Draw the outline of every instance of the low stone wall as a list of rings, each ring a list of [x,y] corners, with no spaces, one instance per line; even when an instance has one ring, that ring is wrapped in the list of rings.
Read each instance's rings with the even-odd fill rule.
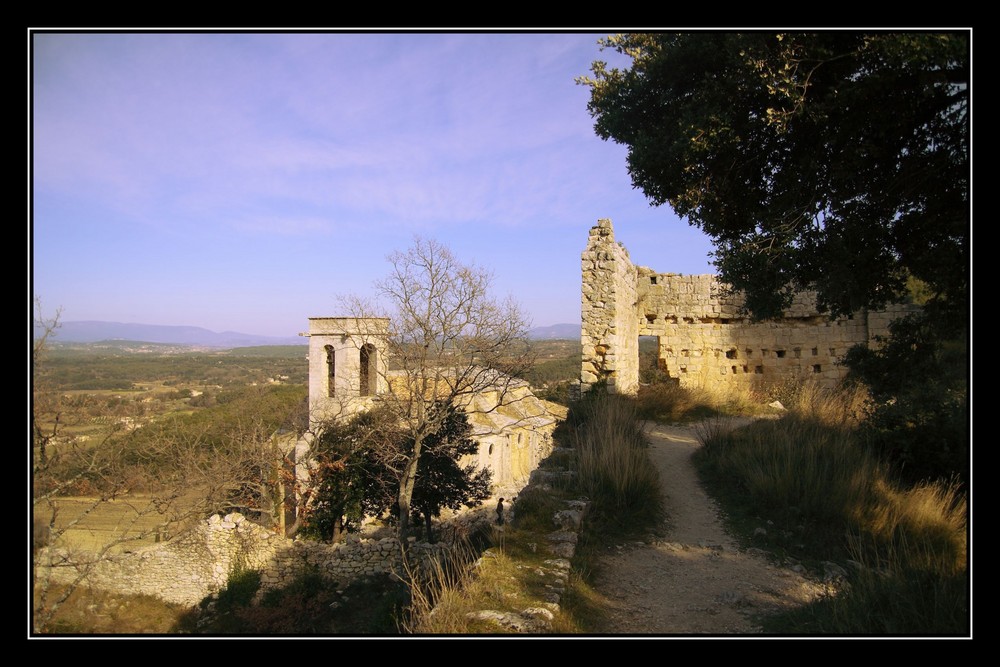
[[[84,585],[125,594],[148,594],[176,604],[194,605],[224,587],[231,572],[241,567],[261,572],[262,588],[278,587],[287,584],[306,568],[317,568],[324,576],[346,583],[359,578],[398,571],[400,552],[398,541],[391,537],[375,539],[349,535],[345,541],[336,544],[285,539],[236,514],[224,516],[214,515],[191,531],[168,542],[98,559],[94,555],[52,547],[41,550],[36,559],[36,578],[49,577],[55,582],[72,583],[85,574]],[[445,536],[464,534],[474,529],[476,523],[488,520],[487,512],[480,511],[437,530]],[[447,545],[417,542],[411,539],[409,556],[417,561],[439,554]]]

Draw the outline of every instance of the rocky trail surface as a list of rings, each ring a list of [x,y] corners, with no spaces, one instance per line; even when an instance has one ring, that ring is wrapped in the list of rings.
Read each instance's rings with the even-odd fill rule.
[[[743,550],[723,529],[717,507],[702,489],[690,458],[700,445],[695,427],[652,424],[646,428],[651,445],[651,457],[660,472],[667,518],[663,538],[615,546],[601,561],[595,584],[611,605],[606,634],[651,635],[757,635],[762,631],[755,617],[809,603],[825,592],[823,584],[808,580],[796,571],[770,563],[762,552],[753,549]]]

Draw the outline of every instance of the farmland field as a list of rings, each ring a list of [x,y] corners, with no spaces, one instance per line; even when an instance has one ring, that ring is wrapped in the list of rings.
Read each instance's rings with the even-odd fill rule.
[[[169,531],[156,528],[169,522],[169,518],[155,510],[150,495],[132,494],[127,499],[111,500],[102,500],[98,497],[58,497],[51,502],[55,510],[55,529],[61,535],[55,546],[70,549],[80,549],[93,552],[99,551],[109,544],[115,543],[110,551],[114,553],[152,544],[170,537]]]

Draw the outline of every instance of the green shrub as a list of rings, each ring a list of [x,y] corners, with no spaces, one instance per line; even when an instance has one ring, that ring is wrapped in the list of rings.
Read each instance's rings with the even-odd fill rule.
[[[261,579],[260,573],[255,570],[236,567],[228,576],[226,587],[219,591],[216,600],[216,607],[218,611],[222,612],[231,610],[241,606],[245,606],[250,604],[260,587]]]
[[[240,610],[239,616],[249,633],[263,635],[392,634],[396,634],[396,620],[401,609],[408,599],[405,587],[387,577],[367,579],[355,582],[341,590],[337,583],[321,575],[317,568],[307,568],[285,587],[270,590],[265,593],[259,605]]]
[[[565,507],[564,502],[553,493],[534,486],[528,486],[518,495],[514,504],[514,514],[513,525],[519,529],[527,531],[551,531],[553,527],[553,515]]]
[[[204,599],[199,609],[192,611],[177,624],[175,631],[180,633],[230,635],[343,635],[398,634],[397,622],[409,599],[406,587],[388,576],[365,578],[342,588],[336,581],[324,577],[317,568],[307,567],[284,587],[268,589],[256,604],[255,599],[260,581],[259,575],[253,571],[233,570],[226,587],[217,596]]]
[[[860,346],[850,349],[845,359],[853,380],[864,383],[871,393],[866,436],[881,457],[893,465],[901,478],[911,483],[925,479],[949,479],[957,475],[963,482],[968,479],[970,427],[968,402],[969,380],[969,361],[964,320],[949,312],[948,304],[927,304],[922,312],[895,321],[890,325],[891,337],[878,348],[870,349]]]

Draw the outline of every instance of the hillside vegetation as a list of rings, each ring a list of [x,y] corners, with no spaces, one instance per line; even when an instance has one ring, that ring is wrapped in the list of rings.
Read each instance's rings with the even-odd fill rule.
[[[764,548],[781,562],[800,564],[819,576],[828,576],[831,562],[843,570],[837,593],[798,612],[764,620],[766,630],[777,634],[962,636],[969,632],[967,480],[957,476],[913,479],[908,459],[883,445],[890,426],[876,414],[871,394],[860,388],[833,393],[789,385],[760,396],[712,396],[682,389],[657,377],[653,347],[641,344],[645,382],[635,400],[592,393],[574,407],[557,437],[576,452],[579,484],[559,492],[590,496],[595,505],[573,567],[584,574],[595,567],[602,543],[645,534],[659,522],[659,479],[649,478],[638,420],[700,421],[703,446],[695,459],[707,486],[722,504],[731,529],[749,546]],[[135,443],[156,439],[156,434],[196,433],[205,446],[226,447],[228,429],[252,402],[270,429],[291,423],[306,394],[304,385],[252,383],[304,371],[305,358],[295,358],[301,349],[247,350],[138,358],[99,351],[61,350],[63,368],[48,378],[73,382],[68,359],[79,359],[90,380],[114,376],[132,385],[129,391],[59,389],[69,433],[97,432],[129,413],[144,424],[130,436]],[[297,632],[295,620],[308,612],[315,621],[300,631],[393,634],[403,631],[435,631],[426,616],[406,616],[405,609],[427,603],[392,582],[368,581],[349,591],[327,587],[305,572],[302,582],[271,594],[261,606],[238,606],[240,586],[255,588],[252,581],[233,578],[233,598],[221,597],[248,633]],[[518,501],[519,519],[492,548],[491,573],[477,583],[463,575],[443,582],[454,593],[434,592],[462,601],[457,610],[483,605],[475,596],[530,591],[538,582],[524,581],[525,588],[510,588],[523,571],[517,565],[535,558],[528,546],[546,526],[554,504],[528,493]],[[158,603],[76,592],[51,627],[72,632],[147,632],[125,619],[127,611]],[[578,373],[579,345],[576,341],[544,341],[537,344],[540,361],[531,383],[557,396]],[[599,626],[600,604],[584,577],[574,577],[559,631],[575,633]],[[154,632],[194,632],[195,615],[165,606],[149,618],[173,618],[148,629]],[[723,421],[731,414],[766,416],[734,431]],[[788,409],[784,414],[763,406],[778,397]],[[449,632],[475,632],[477,626],[449,625]],[[92,514],[93,522],[114,509],[110,505]],[[105,622],[85,610],[97,606]],[[908,457],[921,454],[911,441]],[[379,605],[354,604],[372,598]],[[59,520],[73,520],[69,509]],[[226,382],[212,386],[204,378]]]

